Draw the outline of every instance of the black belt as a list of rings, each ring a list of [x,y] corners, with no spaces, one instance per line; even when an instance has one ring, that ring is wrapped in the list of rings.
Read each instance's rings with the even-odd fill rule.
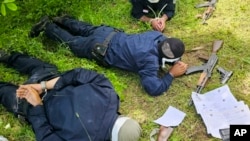
[[[97,63],[100,63],[102,65],[107,66],[105,67],[109,66],[104,59],[106,52],[108,48],[108,45],[110,41],[117,32],[118,32],[120,31],[115,30],[111,32],[105,39],[102,44],[98,43],[97,42],[93,48],[92,47],[92,52],[91,52],[95,60],[97,60]]]

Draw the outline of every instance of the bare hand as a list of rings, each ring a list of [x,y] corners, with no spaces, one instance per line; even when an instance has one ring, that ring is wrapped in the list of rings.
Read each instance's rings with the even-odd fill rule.
[[[32,105],[34,106],[41,105],[42,105],[42,101],[40,97],[38,92],[35,89],[29,85],[21,85],[16,91],[16,93],[17,97],[23,99],[24,97],[27,101],[28,102]]]
[[[161,32],[165,29],[166,23],[164,19],[163,18],[159,18],[158,21],[158,26]]]
[[[179,61],[175,63],[172,67],[171,69],[170,67],[169,73],[173,75],[173,77],[177,77],[183,75],[186,71],[188,67],[188,65],[186,63]]]
[[[171,134],[173,130],[173,128],[165,127],[166,126],[161,126],[159,132],[157,139],[157,141],[167,141],[167,140]]]
[[[42,90],[41,84],[27,84],[24,86],[29,86],[36,90],[38,93],[38,94],[42,94],[43,91]]]
[[[165,29],[165,20],[162,18],[157,18],[153,20],[152,19],[151,25],[153,29],[161,32]]]

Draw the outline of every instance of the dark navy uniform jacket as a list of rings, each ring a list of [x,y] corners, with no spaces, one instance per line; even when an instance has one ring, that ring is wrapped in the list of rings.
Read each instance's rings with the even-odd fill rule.
[[[158,73],[160,66],[160,60],[158,50],[158,43],[168,38],[160,32],[156,31],[146,31],[148,32],[137,34],[133,34],[129,35],[122,32],[118,32],[112,39],[109,44],[109,47],[105,56],[105,61],[112,66],[131,71],[138,73],[140,77],[142,85],[148,94],[152,96],[156,96],[161,94],[168,89],[172,82],[173,78],[168,72],[162,78],[158,77]]]
[[[101,63],[105,62],[105,64],[138,73],[140,76],[142,85],[149,95],[156,96],[161,94],[168,89],[172,82],[173,78],[169,73],[166,73],[164,77],[160,78],[158,77],[158,73],[160,66],[161,59],[158,52],[158,43],[168,38],[160,32],[156,31],[148,31],[144,33],[134,34],[128,34],[124,32],[117,32],[114,36],[110,37],[112,35],[113,31],[117,31],[117,29],[112,27],[103,25],[101,26],[94,26],[72,19],[65,20],[64,25],[73,31],[70,32],[75,31],[77,36],[74,36],[54,24],[50,24],[46,29],[46,33],[49,38],[56,40],[62,40],[69,44],[71,51],[77,56],[83,58],[94,59],[98,62],[99,61],[92,53],[97,43],[102,44],[107,42],[108,47],[105,53],[104,58],[105,59],[101,58]]]
[[[173,2],[177,0],[161,0],[157,3],[151,3],[147,1],[149,0],[130,0],[132,4],[132,7],[131,14],[134,18],[139,19],[144,15],[147,15],[149,13],[153,13],[151,9],[147,6],[149,6],[153,9],[156,14],[156,16],[158,16],[158,12],[163,8],[166,3],[167,5],[163,10],[161,14],[166,14],[168,16],[168,20],[169,20],[174,16],[175,12],[175,2]]]
[[[54,89],[48,91],[48,94],[46,95],[42,105],[30,108],[28,112],[28,119],[31,123],[37,139],[39,141],[43,140],[44,141],[107,141],[111,139],[111,133],[113,125],[118,116],[119,98],[115,92],[110,82],[102,75],[98,74],[94,72],[83,69],[76,69],[64,73],[56,83]]]

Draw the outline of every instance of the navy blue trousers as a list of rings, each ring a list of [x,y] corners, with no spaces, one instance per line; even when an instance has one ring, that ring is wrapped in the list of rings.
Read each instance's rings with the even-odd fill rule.
[[[73,19],[64,19],[62,23],[60,24],[51,23],[46,26],[45,35],[49,38],[58,42],[63,43],[69,46],[74,55],[78,56],[76,57],[91,59],[96,59],[91,55],[92,49],[96,43],[103,43],[106,38],[111,32],[115,30],[115,28],[103,25],[99,26],[94,26],[88,23],[80,21]]]
[[[46,63],[38,59],[36,59],[27,55],[22,54],[18,53],[12,53],[8,59],[1,63],[5,63],[7,66],[12,67],[21,73],[29,76],[29,79],[24,83],[26,84],[37,83],[41,81],[44,81],[49,80],[58,76],[60,75],[56,66],[48,63]],[[16,94],[16,89],[19,87],[17,86],[7,82],[1,82],[0,80],[0,103],[10,112],[16,114],[14,115],[21,114],[25,116],[27,112],[28,103],[24,100],[21,100],[17,101]]]

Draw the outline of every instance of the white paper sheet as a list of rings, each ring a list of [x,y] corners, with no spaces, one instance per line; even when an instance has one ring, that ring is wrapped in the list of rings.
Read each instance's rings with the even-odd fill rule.
[[[212,135],[212,136],[217,138],[221,138],[219,131],[219,129],[227,128],[231,125],[236,124],[250,124],[250,113],[249,106],[245,105],[243,101],[237,101],[231,92],[228,86],[229,85],[225,85],[221,87],[211,91],[204,94],[200,94],[193,92],[192,95],[192,99],[195,107],[198,114],[200,114],[204,122],[207,129],[207,133]]]
[[[164,116],[162,116],[156,120],[154,122],[160,125],[162,125],[166,127],[170,127],[177,126],[181,123],[186,115],[185,113],[171,106],[169,106],[165,113],[162,115]]]

